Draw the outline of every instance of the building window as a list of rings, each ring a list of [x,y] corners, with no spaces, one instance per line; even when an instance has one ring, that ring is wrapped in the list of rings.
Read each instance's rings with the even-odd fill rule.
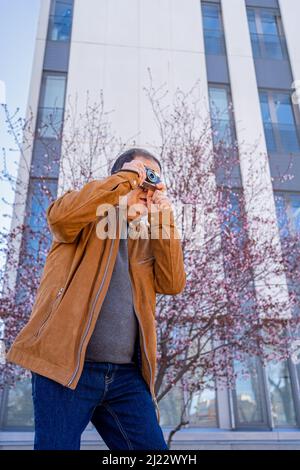
[[[249,358],[246,364],[235,361],[234,368],[237,377],[233,394],[233,398],[236,426],[238,428],[261,427],[265,428],[269,427],[267,414],[265,392],[263,384],[263,378],[261,366],[257,358]]]
[[[60,136],[62,128],[64,111],[65,91],[66,87],[66,74],[53,72],[44,72],[42,82],[37,121],[37,134],[39,138],[54,138],[58,139]]]
[[[292,313],[299,316],[300,314],[300,288],[298,280],[294,273],[297,272],[297,266],[298,260],[296,255],[300,250],[300,245],[299,241],[300,231],[300,193],[293,193],[276,191],[274,195],[278,226],[281,240],[282,242],[282,249],[285,253],[286,265],[286,273],[289,292],[295,295],[298,301],[292,308]],[[289,239],[291,237],[296,244],[295,249],[291,250],[288,243],[286,247],[285,239]]]
[[[202,2],[203,29],[204,33],[205,50],[206,54],[211,55],[225,55],[225,44],[220,6],[216,4]]]
[[[27,199],[25,223],[20,254],[20,261],[18,271],[16,295],[15,299],[16,303],[27,302],[29,310],[31,306],[28,302],[28,298],[35,294],[35,289],[40,279],[48,251],[51,245],[52,237],[49,231],[46,218],[46,211],[51,202],[56,199],[57,189],[57,179],[42,179],[31,178]]]
[[[300,234],[300,193],[294,193],[282,192],[276,191],[274,196],[277,215],[278,224],[280,232],[281,237],[292,235]]]
[[[261,110],[267,147],[269,153],[285,154],[288,153],[300,153],[299,128],[297,124],[296,117],[291,99],[290,93],[284,92],[277,92],[269,90],[261,90],[259,93]]]
[[[254,58],[261,58],[275,60],[287,59],[287,52],[281,19],[279,15],[276,11],[259,8],[248,8],[247,11],[248,21]]]
[[[235,143],[235,135],[233,111],[230,90],[227,86],[209,84],[209,96],[210,112],[213,131],[213,141],[216,148],[219,145],[230,147]]]
[[[61,0],[57,0],[52,2],[50,15],[49,19],[48,36],[48,40],[55,41],[61,41],[65,42],[70,41],[71,36],[72,22],[73,7],[73,3]]]
[[[296,426],[296,415],[293,396],[288,361],[284,361],[279,363],[269,363],[267,367],[267,372],[268,386],[271,403],[271,409],[273,421],[275,427],[290,426]]]
[[[217,427],[216,400],[216,393],[214,387],[210,387],[194,393],[185,411],[184,420],[188,422],[188,427],[190,428],[194,427],[211,428]],[[173,387],[159,403],[162,426],[174,426],[178,425],[185,402],[182,388],[178,384]]]
[[[3,391],[1,403],[0,416],[1,416],[0,429],[7,430],[32,430],[34,425],[32,394],[31,382],[30,378],[27,377],[21,381],[17,381],[15,385],[11,388],[5,387]]]
[[[51,202],[56,199],[57,185],[57,180],[43,179],[35,179],[31,178],[27,204],[28,210],[25,223],[30,229],[30,234],[26,239],[26,253],[31,255],[38,264],[43,266],[46,258],[46,254],[50,248],[51,238],[48,228],[46,217],[46,211]]]

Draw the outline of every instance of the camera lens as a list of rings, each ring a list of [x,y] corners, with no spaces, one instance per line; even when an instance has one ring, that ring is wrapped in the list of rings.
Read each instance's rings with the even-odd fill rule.
[[[156,182],[157,178],[155,173],[153,171],[149,170],[148,169],[147,176],[150,182]]]

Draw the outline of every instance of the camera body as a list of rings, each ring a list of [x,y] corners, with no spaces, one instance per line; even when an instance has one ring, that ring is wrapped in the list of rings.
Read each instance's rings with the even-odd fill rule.
[[[160,182],[161,180],[159,175],[150,168],[145,166],[146,176],[146,180],[145,178],[144,182],[139,186],[145,189],[150,189],[155,190],[156,188],[156,184]]]

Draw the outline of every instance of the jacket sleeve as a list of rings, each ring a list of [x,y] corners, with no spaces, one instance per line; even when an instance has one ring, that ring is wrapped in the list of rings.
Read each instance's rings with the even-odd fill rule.
[[[175,294],[179,294],[184,288],[186,284],[186,273],[184,267],[183,253],[182,250],[180,236],[175,224],[173,211],[170,210],[166,224],[162,224],[162,217],[160,212],[159,219],[149,213],[148,220],[150,224],[150,238],[151,248],[154,258],[154,275],[155,289],[157,293],[174,295]],[[153,233],[157,234],[155,238],[151,237]],[[165,232],[165,238],[162,237]]]
[[[135,189],[138,185],[138,173],[133,170],[119,170],[118,172],[101,180],[95,180],[88,183],[80,190],[69,190],[60,197],[51,203],[46,212],[48,225],[56,241],[67,243],[72,243],[83,228],[88,224],[96,219],[96,215],[97,207],[103,203],[117,205],[119,201],[119,197],[127,194],[131,189]]]

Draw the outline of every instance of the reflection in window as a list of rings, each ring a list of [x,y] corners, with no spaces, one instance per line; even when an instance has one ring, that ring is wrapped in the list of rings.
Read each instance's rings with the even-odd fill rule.
[[[234,136],[234,128],[232,110],[232,105],[229,90],[225,87],[209,85],[209,98],[211,119],[213,130],[213,141],[215,146],[221,144],[229,147],[233,145],[235,139]]]
[[[66,75],[62,73],[53,73],[45,72],[43,76],[39,106],[37,124],[39,138],[58,138],[61,132],[63,120],[64,101],[65,97],[66,79]]]
[[[300,142],[291,98],[289,93],[268,91],[260,91],[259,95],[264,128],[267,147],[269,153],[300,153]]]
[[[51,202],[55,199],[57,188],[57,180],[46,180],[32,179],[30,189],[28,195],[28,214],[26,218],[26,225],[29,226],[32,234],[26,241],[27,251],[37,259],[39,260],[39,263],[44,264],[45,258],[45,252],[47,252],[50,247],[51,238],[48,232],[48,228],[46,216],[46,211]]]
[[[68,2],[60,1],[57,0],[52,2],[52,7],[50,16],[49,20],[48,35],[48,39],[54,41],[70,41],[71,36],[72,20],[72,13],[73,7],[72,3]]]
[[[248,8],[247,11],[248,20],[253,52],[253,56],[256,58],[262,58],[276,60],[281,60],[287,57],[286,45],[285,42],[280,18],[276,12],[270,10],[270,11],[259,8]]]
[[[1,424],[1,428],[22,428],[27,427],[32,428],[34,425],[32,396],[31,379],[26,377],[26,378],[16,383],[14,387],[5,390],[5,396],[4,401],[6,404],[3,422]]]
[[[55,199],[57,191],[57,180],[42,180],[31,178],[30,185],[28,194],[25,224],[25,228],[22,241],[22,247],[20,255],[20,264],[18,270],[18,278],[16,296],[16,302],[20,303],[27,300],[28,304],[28,294],[32,294],[32,290],[38,282],[42,273],[46,257],[50,247],[52,238],[48,228],[46,216],[46,211],[51,202]]]
[[[236,381],[235,391],[236,401],[237,423],[241,426],[254,425],[252,424],[260,425],[265,424],[265,415],[263,407],[263,403],[265,403],[260,375],[258,371],[258,366],[255,358],[249,358],[247,364],[243,365],[235,360],[234,369],[238,375]],[[245,366],[248,378],[244,375],[244,370]]]
[[[294,193],[287,193],[276,191],[274,195],[277,217],[277,219],[281,237],[292,235],[300,234],[300,194]]]
[[[216,394],[214,389],[208,389],[194,393],[186,408],[185,416],[185,420],[189,422],[188,427],[217,427],[216,404]],[[162,426],[176,426],[180,421],[183,408],[187,402],[188,398],[184,399],[183,391],[178,383],[159,401],[159,406]]]
[[[176,426],[180,422],[181,412],[183,405],[182,393],[178,386],[176,385],[171,388],[171,389],[158,403],[160,411],[160,418],[161,416],[160,424],[163,426]]]
[[[189,422],[189,427],[195,426],[208,427],[217,427],[216,404],[216,393],[214,389],[207,389],[205,390],[194,393],[188,410],[187,411],[187,419]]]
[[[205,50],[206,54],[221,55],[225,55],[225,46],[223,30],[221,15],[221,11],[219,5],[215,4],[205,3],[203,1],[202,6],[203,26],[204,34]]]
[[[267,371],[269,391],[271,400],[271,409],[275,427],[281,426],[296,425],[296,417],[293,398],[288,366],[287,361],[279,363],[272,363],[268,364]]]
[[[297,300],[292,309],[293,315],[300,315],[300,287],[297,275],[294,274],[298,272],[298,259],[295,253],[300,252],[300,193],[293,193],[276,191],[274,194],[275,203],[279,232],[282,243],[282,249],[284,253],[284,257],[286,268],[286,274],[288,287],[290,294],[294,294]],[[296,243],[295,249],[290,249],[290,239],[292,239],[292,243]],[[289,243],[284,243],[286,241]]]

